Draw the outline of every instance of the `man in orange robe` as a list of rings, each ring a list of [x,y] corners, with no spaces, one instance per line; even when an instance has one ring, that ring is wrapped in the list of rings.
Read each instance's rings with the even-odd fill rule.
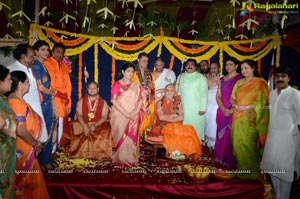
[[[175,84],[168,84],[165,89],[164,96],[161,100],[156,103],[156,112],[157,116],[156,123],[149,135],[147,139],[151,140],[151,136],[159,136],[160,132],[163,136],[162,143],[166,149],[166,153],[169,154],[176,150],[187,156],[193,155],[194,160],[198,158],[202,155],[202,149],[196,132],[192,125],[183,125],[182,122],[184,118],[184,114],[182,109],[182,105],[179,96],[175,94]]]
[[[111,158],[112,153],[111,134],[111,129],[110,124],[107,120],[109,112],[109,107],[106,101],[102,99],[99,93],[99,88],[98,83],[94,82],[90,82],[87,87],[87,94],[83,98],[78,101],[76,111],[78,121],[73,122],[70,135],[70,147],[69,151],[70,157],[75,158],[85,158],[98,159]]]
[[[53,152],[55,152],[58,142],[59,144],[63,135],[64,117],[66,121],[71,110],[71,92],[72,88],[70,79],[69,74],[69,69],[67,65],[62,61],[65,53],[65,48],[62,44],[56,43],[53,48],[52,53],[52,57],[45,60],[44,64],[51,78],[50,88],[56,92],[54,99],[54,111],[56,116],[59,119],[58,134],[53,136],[54,138]]]
[[[149,56],[145,53],[143,52],[138,55],[138,66],[132,78],[132,81],[140,83],[145,89],[146,91],[146,99],[144,103],[145,113],[146,113],[143,118],[140,128],[140,136],[144,136],[144,131],[149,127],[153,126],[154,122],[155,112],[154,104],[155,105],[154,99],[155,97],[155,83],[154,85],[155,80],[151,71],[147,68],[148,64]]]

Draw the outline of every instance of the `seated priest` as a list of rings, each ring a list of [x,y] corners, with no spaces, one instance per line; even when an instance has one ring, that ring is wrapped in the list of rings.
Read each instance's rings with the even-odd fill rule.
[[[99,159],[97,160],[109,158],[110,159],[112,154],[111,133],[111,129],[109,121],[107,121],[109,112],[109,107],[106,101],[102,99],[99,93],[99,87],[97,82],[90,82],[87,86],[87,94],[83,98],[78,101],[76,109],[77,121],[71,122],[71,128],[70,143],[69,156],[72,158],[84,158]]]
[[[155,125],[149,133],[147,137],[150,141],[156,137],[163,136],[162,143],[166,149],[166,153],[169,154],[176,150],[187,156],[193,155],[194,160],[198,158],[202,155],[202,150],[201,145],[198,138],[195,130],[192,125],[183,125],[182,122],[184,118],[184,114],[182,108],[182,104],[180,98],[176,93],[174,84],[168,84],[165,88],[164,95],[160,100],[156,102],[156,120]]]

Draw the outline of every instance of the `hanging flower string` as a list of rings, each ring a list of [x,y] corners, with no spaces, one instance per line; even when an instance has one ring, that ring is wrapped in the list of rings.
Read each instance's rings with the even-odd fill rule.
[[[82,97],[82,53],[79,54],[78,67],[78,99],[81,99]]]
[[[99,72],[98,59],[98,43],[97,43],[95,44],[94,45],[94,81],[98,83]]]
[[[171,56],[169,67],[170,70],[173,70],[174,62],[175,57],[176,56],[172,55]]]
[[[116,65],[115,60],[116,59],[112,57],[112,71],[111,76],[112,80],[111,81],[111,85],[113,85],[115,81],[115,77],[116,67],[115,63]]]

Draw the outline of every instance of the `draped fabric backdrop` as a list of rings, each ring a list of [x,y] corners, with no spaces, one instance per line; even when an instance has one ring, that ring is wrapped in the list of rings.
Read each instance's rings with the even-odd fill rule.
[[[31,24],[29,41],[31,45],[37,40],[45,40],[52,48],[55,43],[63,43],[66,47],[65,56],[68,56],[72,61],[72,72],[70,73],[72,85],[72,108],[71,117],[75,116],[76,102],[86,93],[85,82],[94,81],[99,82],[101,96],[110,104],[110,92],[112,83],[121,78],[121,72],[122,65],[126,62],[136,62],[137,57],[140,52],[145,52],[149,54],[149,68],[153,71],[155,58],[161,56],[166,62],[165,67],[174,70],[177,77],[181,71],[182,64],[186,59],[191,58],[195,59],[198,64],[201,60],[218,61],[220,65],[223,75],[225,73],[224,60],[230,56],[237,58],[240,61],[247,59],[252,59],[257,61],[261,76],[268,80],[272,57],[275,56],[275,65],[279,67],[280,57],[280,37],[279,35],[252,40],[246,40],[219,42],[214,41],[208,42],[193,40],[185,40],[177,38],[164,36],[146,37],[98,37],[87,35],[79,34],[58,30],[35,24]],[[86,79],[84,74],[85,68],[89,74],[89,78]]]

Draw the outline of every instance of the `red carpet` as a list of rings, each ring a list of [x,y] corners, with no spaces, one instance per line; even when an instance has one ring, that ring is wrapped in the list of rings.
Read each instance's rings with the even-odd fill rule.
[[[66,153],[57,153],[58,157],[56,161],[59,166],[54,170],[49,170],[44,172],[49,192],[52,199],[65,199],[78,198],[82,199],[93,198],[97,199],[104,198],[181,198],[238,198],[251,198],[255,199],[264,198],[264,194],[265,190],[264,186],[261,182],[245,179],[234,179],[222,181],[211,178],[205,184],[198,184],[190,181],[185,174],[180,171],[180,166],[169,167],[168,163],[162,155],[163,151],[158,151],[161,153],[157,163],[154,163],[152,158],[153,156],[150,146],[144,146],[141,152],[141,156],[139,165],[131,168],[123,168],[110,165],[110,161],[96,161],[84,159],[69,159]],[[213,168],[221,167],[209,158],[204,156],[202,159],[196,162],[190,161],[185,164],[198,165],[209,165]]]

